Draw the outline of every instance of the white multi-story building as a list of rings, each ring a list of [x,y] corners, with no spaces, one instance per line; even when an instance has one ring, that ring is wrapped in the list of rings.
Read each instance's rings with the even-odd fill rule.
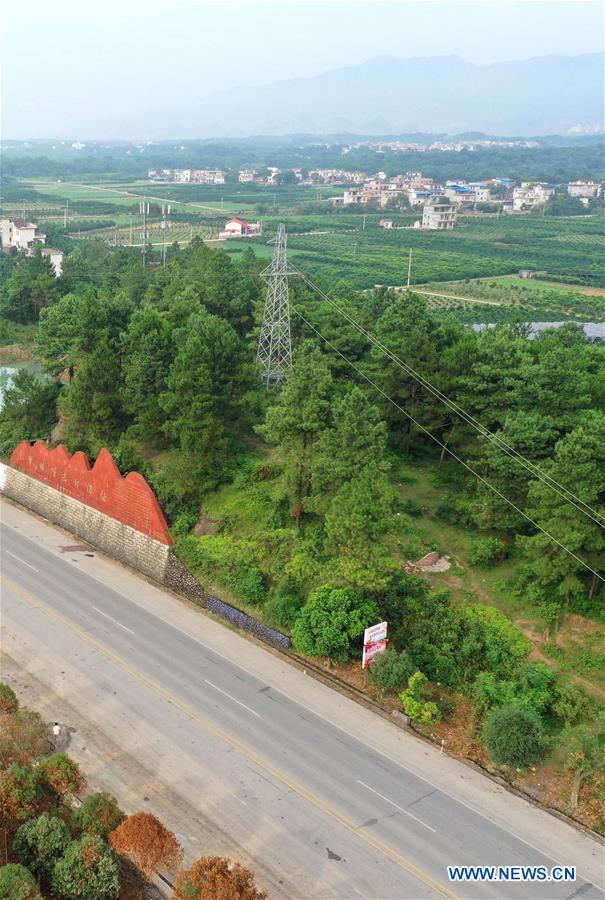
[[[13,248],[24,252],[29,255],[33,255],[35,244],[45,244],[46,235],[38,232],[36,225],[18,218],[1,218],[0,223],[0,234],[2,249],[7,250]],[[61,276],[64,253],[60,250],[48,247],[43,247],[40,253],[50,259],[54,274],[57,278]]]
[[[545,204],[555,192],[554,188],[541,183],[522,182],[520,186],[513,189],[513,211],[517,211],[530,210]]]
[[[436,196],[426,201],[423,208],[423,214],[421,227],[424,229],[439,230],[449,230],[453,229],[456,219],[456,211],[454,206],[445,196]]]
[[[2,248],[7,249],[14,248],[27,251],[31,248],[34,242],[37,241],[44,243],[46,239],[45,235],[37,232],[37,226],[33,223],[27,222],[19,218],[2,218],[0,221],[0,232]]]
[[[578,198],[594,199],[600,196],[602,189],[601,183],[593,182],[585,182],[577,181],[569,183],[567,189],[568,193],[571,197]]]

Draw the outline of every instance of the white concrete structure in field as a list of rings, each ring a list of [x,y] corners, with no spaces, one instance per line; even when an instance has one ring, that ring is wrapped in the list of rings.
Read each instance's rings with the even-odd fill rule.
[[[64,256],[63,251],[54,248],[44,247],[41,252],[43,256],[49,257],[56,278],[60,277],[62,273],[62,267]]]
[[[249,223],[237,217],[227,221],[223,229],[219,235],[219,239],[240,238],[253,236],[261,234],[261,227],[260,223]]]
[[[427,200],[423,207],[422,228],[434,230],[449,230],[453,229],[456,219],[456,210],[454,205],[445,196],[438,196]]]
[[[27,222],[19,218],[12,219],[7,217],[0,220],[0,234],[2,249],[8,249],[15,248],[19,250],[29,251],[36,240],[43,244],[46,239],[45,235],[37,232],[37,226],[33,223]]]
[[[568,194],[572,197],[582,199],[593,199],[600,196],[602,189],[601,183],[593,182],[584,182],[578,181],[569,183],[567,188]]]

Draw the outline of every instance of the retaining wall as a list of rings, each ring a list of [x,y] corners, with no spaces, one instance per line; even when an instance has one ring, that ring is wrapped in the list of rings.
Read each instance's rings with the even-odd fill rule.
[[[135,472],[122,476],[110,452],[105,448],[101,449],[93,467],[84,452],[75,452],[72,457],[63,445],[51,449],[43,442],[31,443],[24,441],[14,449],[10,459],[11,467],[18,469],[64,494],[162,543],[172,544],[167,523],[154,493],[143,476]]]
[[[163,582],[170,551],[169,546],[121,522],[17,469],[1,465],[0,480],[1,490],[6,496],[63,528],[95,547],[159,582]]]
[[[22,442],[12,453],[9,467],[0,463],[0,492],[108,554],[254,634],[261,639],[283,650],[289,649],[290,640],[287,636],[269,627],[238,609],[208,594],[177,556],[170,552],[171,539],[166,521],[154,493],[140,473],[130,473],[123,478],[109,450],[102,449],[92,469],[85,454],[78,452],[71,456],[63,446],[52,448],[41,442],[33,444]]]

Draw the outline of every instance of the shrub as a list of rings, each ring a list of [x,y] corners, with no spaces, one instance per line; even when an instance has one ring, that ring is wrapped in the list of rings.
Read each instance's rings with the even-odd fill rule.
[[[265,900],[267,895],[256,888],[253,873],[239,864],[222,857],[204,857],[196,860],[189,869],[182,869],[177,878],[173,896],[174,900],[206,900],[206,898],[214,898],[222,900]]]
[[[85,788],[86,781],[77,763],[64,752],[56,752],[42,761],[39,768],[46,782],[58,797],[62,799],[78,793]]]
[[[52,747],[48,727],[37,712],[26,709],[20,709],[4,718],[0,735],[0,760],[5,767],[15,763],[22,765],[33,761],[49,751]]]
[[[499,539],[490,537],[479,540],[474,543],[469,553],[469,561],[471,565],[486,567],[492,566],[502,561],[505,555],[505,546]]]
[[[237,540],[229,535],[208,535],[200,537],[190,535],[178,540],[177,547],[179,553],[201,578],[205,578],[218,582],[249,603],[259,603],[264,599],[266,591],[264,574],[254,561],[256,547],[252,541]]]
[[[427,681],[426,677],[421,671],[416,671],[409,679],[408,688],[400,694],[403,706],[405,712],[412,720],[427,724],[439,721],[441,717],[439,709],[436,703],[424,700],[423,696]]]
[[[302,607],[304,601],[291,578],[286,578],[279,583],[264,606],[264,617],[267,623],[275,627],[289,630],[293,627]]]
[[[467,527],[472,527],[477,525],[478,516],[476,506],[473,502],[457,498],[451,495],[446,495],[435,511],[435,516],[452,525]]]
[[[415,502],[409,498],[404,498],[401,504],[401,510],[408,515],[414,517],[418,517],[422,515],[423,511],[422,507]]]
[[[539,661],[525,664],[520,671],[516,687],[517,705],[534,711],[539,714],[545,713],[551,705],[554,699],[554,686],[556,678],[556,673],[551,667]]]
[[[369,676],[371,682],[380,688],[382,693],[386,691],[400,691],[415,671],[415,667],[405,651],[398,652],[394,649],[388,649],[385,653],[375,657],[371,664]]]
[[[501,708],[493,709],[488,716],[484,732],[484,739],[493,761],[499,765],[521,768],[525,768],[535,763],[543,756],[545,749],[540,721],[534,713],[514,705],[508,705]]]
[[[117,828],[125,818],[115,799],[105,792],[91,794],[85,798],[80,807],[75,810],[73,817],[73,822],[77,832],[81,834],[86,833],[96,834],[105,839],[109,833]]]
[[[0,714],[4,714],[15,713],[19,706],[18,698],[10,686],[6,683],[0,682]]]
[[[312,592],[295,623],[292,634],[294,647],[297,651],[312,656],[325,656],[338,660],[346,660],[351,654],[355,643],[363,634],[364,629],[379,619],[379,611],[374,601],[366,599],[361,591],[353,589],[335,588],[325,586]]]
[[[0,868],[0,900],[42,900],[41,895],[38,890],[34,876],[22,864],[8,864]]]
[[[46,783],[38,769],[35,769],[28,765],[14,764],[0,773],[0,807],[3,817],[3,827],[9,823],[11,827],[15,827],[48,809],[52,804]]]
[[[463,627],[469,627],[475,632],[482,645],[482,659],[485,663],[484,668],[504,676],[513,673],[525,659],[531,648],[531,644],[506,616],[497,609],[481,604],[466,607],[462,611]]]
[[[182,859],[183,851],[175,835],[164,826],[156,817],[149,813],[139,812],[127,817],[109,836],[110,845],[121,855],[131,859],[140,871],[147,876],[152,875],[158,868],[176,870]]]
[[[552,706],[553,712],[568,725],[576,725],[594,717],[594,704],[590,697],[577,685],[571,682],[556,685]]]
[[[187,536],[197,522],[197,516],[191,513],[182,513],[176,517],[171,529],[172,534],[175,538]]]

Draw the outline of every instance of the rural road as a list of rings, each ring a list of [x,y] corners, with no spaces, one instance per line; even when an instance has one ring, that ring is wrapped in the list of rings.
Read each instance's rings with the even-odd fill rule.
[[[94,788],[112,789],[129,812],[142,807],[158,813],[183,841],[188,859],[211,851],[231,854],[250,864],[272,898],[423,898],[427,897],[520,898],[603,898],[603,845],[503,790],[483,776],[312,679],[288,663],[27,512],[2,499],[0,525],[3,675],[16,687],[35,684],[29,704],[50,712],[75,730],[70,752],[82,763]],[[449,883],[447,864],[551,865],[576,865],[579,878],[573,883]]]

